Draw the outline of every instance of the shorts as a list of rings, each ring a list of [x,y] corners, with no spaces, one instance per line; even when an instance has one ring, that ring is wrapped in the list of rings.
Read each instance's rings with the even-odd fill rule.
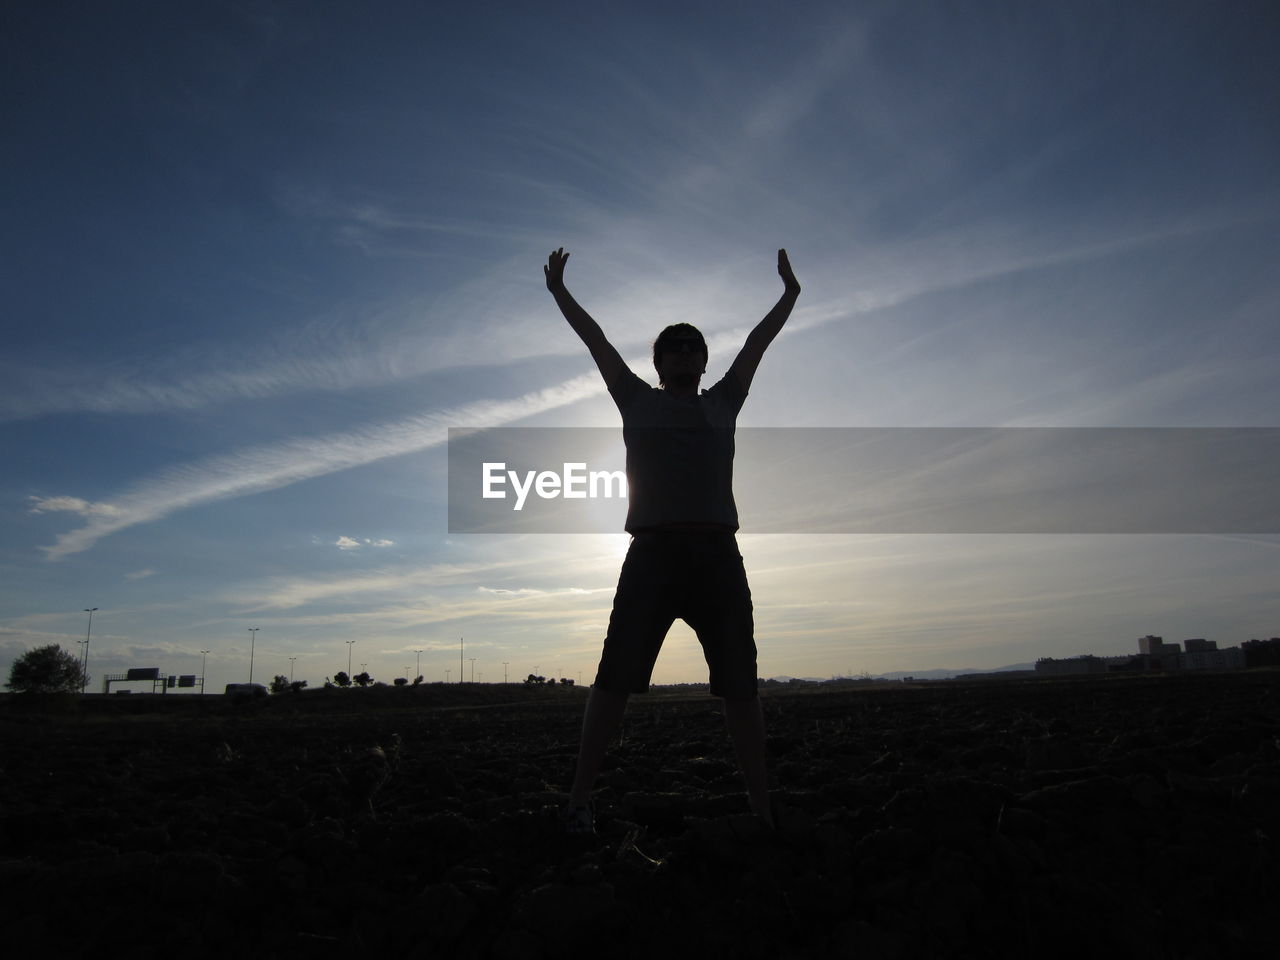
[[[675,618],[683,619],[696,633],[709,668],[711,695],[733,699],[748,699],[758,696],[756,653],[751,595],[735,536],[729,532],[642,532],[634,535],[622,567],[595,684],[605,690],[630,693],[646,693],[658,653]]]

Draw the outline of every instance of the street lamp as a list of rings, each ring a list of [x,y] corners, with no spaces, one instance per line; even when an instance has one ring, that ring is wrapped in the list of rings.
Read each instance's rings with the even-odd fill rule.
[[[471,682],[474,682],[474,664],[477,658],[467,658],[471,664]]]
[[[294,676],[294,668],[295,662],[297,658],[296,656],[289,657],[291,666],[290,673],[290,684],[294,683],[293,682]]]
[[[356,641],[352,640],[345,641],[348,646],[348,670],[347,672],[349,678],[351,674],[352,646]]]
[[[420,660],[422,650],[416,650],[417,659],[415,673],[415,677],[421,677]]]
[[[87,668],[90,637],[91,635],[92,613],[99,609],[98,608],[84,608],[84,612],[89,614],[84,651],[84,658],[82,672],[82,694],[86,692],[88,677]]]
[[[206,664],[206,657],[210,650],[199,650],[202,657],[202,663],[200,681],[201,695],[203,695],[205,688]]]
[[[505,661],[503,662],[504,670],[504,684],[508,683],[508,673],[507,669],[509,662]]]
[[[254,647],[256,639],[256,633],[261,628],[247,628],[251,635],[251,655],[249,673],[249,683],[252,684],[254,653]]]

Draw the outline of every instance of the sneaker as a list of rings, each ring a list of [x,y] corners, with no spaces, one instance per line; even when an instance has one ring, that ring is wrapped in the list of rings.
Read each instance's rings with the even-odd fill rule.
[[[571,836],[589,836],[595,834],[593,810],[591,806],[579,806],[567,809],[563,816],[563,822],[565,833]]]

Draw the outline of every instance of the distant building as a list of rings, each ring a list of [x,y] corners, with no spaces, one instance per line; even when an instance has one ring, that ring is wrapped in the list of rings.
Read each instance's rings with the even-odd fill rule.
[[[1035,665],[1035,674],[1042,676],[1058,676],[1114,673],[1139,671],[1148,668],[1142,656],[1127,655],[1099,657],[1092,655],[1082,655],[1070,658],[1040,658]]]
[[[1156,672],[1173,672],[1185,670],[1229,670],[1267,664],[1280,664],[1280,637],[1265,641],[1251,640],[1238,647],[1230,647],[1219,650],[1216,642],[1201,638],[1185,640],[1185,653],[1181,644],[1165,642],[1161,636],[1149,635],[1138,639],[1139,653],[1134,655],[1106,656],[1082,655],[1069,658],[1041,658],[1036,661],[1034,673],[1039,676],[1066,676],[1117,673]]]
[[[1139,639],[1139,652],[1144,655],[1155,657],[1162,657],[1174,654],[1180,654],[1182,650],[1178,643],[1165,643],[1160,636],[1149,635]]]
[[[1179,643],[1165,643],[1161,637],[1149,635],[1139,639],[1140,659],[1144,660],[1146,669],[1166,671],[1243,669],[1246,665],[1246,652],[1239,647],[1231,647],[1219,650],[1216,642],[1202,638],[1192,638],[1185,641],[1185,653]]]
[[[1214,643],[1209,649],[1196,650],[1181,654],[1178,658],[1178,668],[1185,670],[1210,670],[1243,669],[1246,665],[1244,650],[1238,647],[1230,647],[1218,651]]]
[[[1182,647],[1176,643],[1166,643],[1161,636],[1149,635],[1138,639],[1139,657],[1142,662],[1141,669],[1149,671],[1170,671],[1179,669],[1179,658],[1182,654]]]
[[[1130,673],[1143,672],[1150,669],[1149,658],[1139,654],[1134,655],[1124,655],[1105,658],[1108,664],[1108,672],[1126,672]]]
[[[1244,642],[1241,646],[1247,667],[1280,665],[1280,637],[1265,640],[1253,639]]]

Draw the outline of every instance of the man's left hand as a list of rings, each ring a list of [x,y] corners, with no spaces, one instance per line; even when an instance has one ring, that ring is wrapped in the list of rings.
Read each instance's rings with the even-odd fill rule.
[[[779,249],[778,254],[778,272],[788,292],[799,293],[800,286],[793,272],[785,249]]]

